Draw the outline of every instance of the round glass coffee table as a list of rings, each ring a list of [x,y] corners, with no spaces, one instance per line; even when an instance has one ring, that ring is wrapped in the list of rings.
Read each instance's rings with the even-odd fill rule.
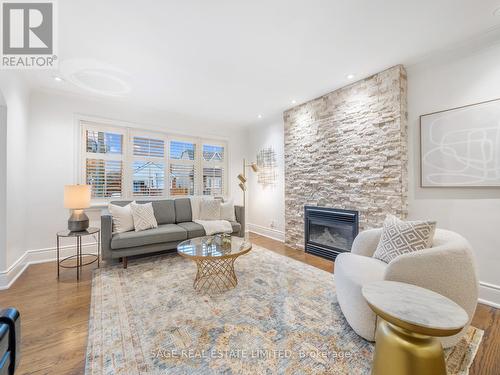
[[[219,236],[207,236],[190,239],[182,242],[177,246],[177,252],[184,257],[193,260],[197,266],[197,273],[192,287],[197,291],[215,292],[221,293],[229,289],[236,287],[238,283],[234,268],[234,262],[238,257],[247,253],[252,249],[252,244],[242,238],[236,237],[232,237],[225,243],[223,239]]]

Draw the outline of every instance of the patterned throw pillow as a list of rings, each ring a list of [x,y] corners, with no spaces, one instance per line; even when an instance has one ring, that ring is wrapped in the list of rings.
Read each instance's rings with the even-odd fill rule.
[[[200,206],[200,214],[199,216],[200,220],[220,220],[221,208],[221,201],[217,199],[212,199],[214,200],[202,200]]]
[[[402,221],[392,215],[388,215],[384,222],[383,230],[381,238],[373,257],[388,263],[398,256],[404,254],[425,249],[432,247],[433,240],[436,227],[436,221]]]
[[[135,230],[136,232],[159,227],[154,214],[154,210],[151,202],[144,204],[138,204],[133,201],[130,205],[131,207],[134,224]]]

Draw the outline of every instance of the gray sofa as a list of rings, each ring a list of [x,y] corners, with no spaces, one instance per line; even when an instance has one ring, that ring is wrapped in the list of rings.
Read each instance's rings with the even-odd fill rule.
[[[192,221],[191,199],[187,198],[177,198],[177,199],[142,201],[136,203],[145,203],[152,202],[155,215],[158,224],[158,228],[137,232],[133,231],[122,233],[113,233],[112,215],[106,210],[101,214],[101,232],[102,256],[103,260],[110,262],[121,258],[125,269],[127,265],[127,257],[132,256],[176,249],[179,243],[187,239],[206,235],[202,226]],[[231,223],[233,230],[233,235],[244,237],[244,208],[240,206],[235,206],[236,221]],[[128,205],[131,201],[115,201],[111,204],[122,206]]]

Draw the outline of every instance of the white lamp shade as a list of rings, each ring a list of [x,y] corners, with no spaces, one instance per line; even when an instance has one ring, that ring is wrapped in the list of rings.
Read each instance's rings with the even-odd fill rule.
[[[64,207],[71,209],[82,209],[90,207],[91,199],[91,185],[65,185],[64,190]]]

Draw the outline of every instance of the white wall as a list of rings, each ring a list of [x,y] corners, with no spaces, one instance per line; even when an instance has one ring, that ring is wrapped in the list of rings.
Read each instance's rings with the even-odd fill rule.
[[[481,285],[480,298],[500,308],[500,237],[498,233],[500,226],[500,188],[419,188],[419,115],[488,100],[500,97],[500,45],[493,45],[474,50],[456,50],[407,68],[408,77],[409,145],[409,219],[436,219],[439,227],[456,231],[468,239],[474,249],[476,255]],[[280,179],[275,191],[265,191],[255,183],[251,184],[249,203],[249,229],[272,237],[276,233],[269,230],[271,220],[277,220],[279,230],[284,231],[284,212],[283,181]],[[263,147],[271,145],[278,151],[279,163],[283,166],[283,122],[279,121],[272,125],[251,128],[248,154],[255,158],[256,153]]]
[[[248,157],[250,161],[256,161],[257,153],[264,148],[272,147],[276,153],[277,157],[277,176],[276,185],[264,187],[257,183],[257,176],[252,172],[248,172],[249,176],[248,211],[248,224],[247,229],[254,232],[283,241],[284,239],[285,224],[284,209],[285,202],[284,198],[284,130],[282,121],[276,121],[271,123],[253,127],[249,129]]]
[[[29,91],[23,80],[16,74],[9,72],[0,72],[0,90],[3,94],[7,110],[7,126],[5,134],[6,154],[6,171],[5,176],[6,201],[5,208],[6,216],[5,262],[1,270],[9,266],[24,253],[26,241],[26,183],[27,179],[26,168],[26,144],[28,129],[28,117]]]
[[[30,235],[27,239],[26,250],[34,250],[55,247],[55,231],[65,229],[68,211],[63,208],[63,185],[76,183],[78,174],[76,169],[78,154],[76,149],[77,127],[75,123],[78,114],[129,122],[148,129],[175,132],[190,135],[226,139],[229,147],[229,171],[228,180],[231,193],[235,198],[236,203],[240,203],[241,197],[235,177],[239,172],[241,161],[244,156],[246,129],[234,127],[229,128],[213,124],[201,123],[194,120],[172,115],[151,112],[146,110],[134,110],[119,102],[113,101],[84,99],[80,97],[63,95],[45,92],[34,92],[30,99],[30,123],[28,147],[28,154],[30,170],[27,199],[30,213],[26,223],[30,230]],[[89,213],[92,225],[98,225],[100,210]]]
[[[419,188],[420,173],[419,140],[419,115],[493,99],[500,98],[500,44],[468,53],[454,54],[408,68],[409,154],[409,216],[413,219],[436,219],[439,227],[453,230],[461,234],[469,240],[476,254],[481,284],[480,298],[497,303],[500,308],[500,237],[498,233],[500,226],[500,188]]]

